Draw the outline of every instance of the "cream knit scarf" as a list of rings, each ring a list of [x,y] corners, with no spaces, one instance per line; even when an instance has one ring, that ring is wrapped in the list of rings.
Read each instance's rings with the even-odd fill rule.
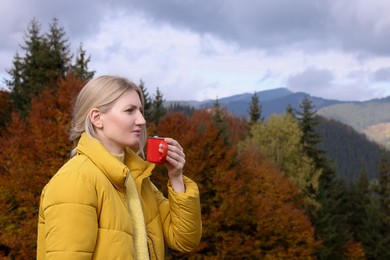
[[[143,212],[140,200],[134,180],[129,172],[127,175],[125,182],[126,192],[126,197],[130,213],[133,230],[133,240],[135,256],[135,260],[149,260],[149,254],[147,244],[147,237],[145,223],[144,219]],[[124,163],[124,153],[119,155],[117,154],[113,154]]]

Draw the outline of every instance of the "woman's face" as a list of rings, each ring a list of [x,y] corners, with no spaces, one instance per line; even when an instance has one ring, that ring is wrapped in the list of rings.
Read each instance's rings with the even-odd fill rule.
[[[142,106],[138,93],[134,90],[130,90],[117,100],[111,109],[107,113],[102,113],[100,117],[102,125],[98,132],[98,138],[105,147],[112,153],[120,154],[124,151],[125,147],[136,147],[139,143],[141,135],[141,129],[146,123],[143,115]]]

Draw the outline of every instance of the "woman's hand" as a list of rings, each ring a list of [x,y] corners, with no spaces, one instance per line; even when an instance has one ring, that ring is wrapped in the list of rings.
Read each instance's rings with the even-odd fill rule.
[[[168,175],[170,179],[172,188],[177,192],[185,192],[185,188],[182,174],[185,163],[186,163],[185,156],[183,149],[177,141],[171,138],[164,138],[164,140],[168,145],[168,150],[166,159],[166,163],[164,164],[168,171]],[[162,145],[160,145],[160,153],[163,149]]]

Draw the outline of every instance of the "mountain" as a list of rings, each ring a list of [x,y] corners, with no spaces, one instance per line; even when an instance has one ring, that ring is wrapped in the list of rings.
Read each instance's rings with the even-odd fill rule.
[[[296,109],[299,109],[299,105],[304,98],[307,97],[312,100],[313,103],[317,109],[335,104],[343,103],[342,101],[330,100],[312,96],[306,93],[300,92],[294,93],[285,88],[278,88],[274,89],[257,92],[262,109],[262,117],[267,118],[272,114],[280,114],[284,113],[289,105]],[[248,112],[253,93],[246,93],[218,99],[219,104],[227,108],[227,111],[235,115],[240,117],[242,116],[248,118],[249,114]],[[217,100],[207,100],[202,102],[192,101],[175,101],[178,103],[195,107],[196,108],[204,108],[213,107],[216,101]]]
[[[361,102],[342,101],[312,96],[303,92],[292,92],[285,88],[277,88],[275,89],[257,92],[262,109],[262,116],[266,119],[272,114],[281,114],[285,112],[288,105],[300,112],[299,106],[305,97],[309,98],[320,116],[340,122],[350,126],[358,132],[364,134],[371,140],[389,149],[390,149],[390,97],[382,99],[377,99]],[[224,98],[218,99],[219,104],[226,107],[227,111],[237,116],[249,118],[249,108],[253,93],[245,93]],[[203,101],[175,101],[174,103],[191,106],[195,108],[206,108],[214,106],[215,100],[207,100]]]

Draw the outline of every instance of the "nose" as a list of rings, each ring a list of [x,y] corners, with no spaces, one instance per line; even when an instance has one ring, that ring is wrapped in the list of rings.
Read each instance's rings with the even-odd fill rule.
[[[138,112],[136,120],[136,125],[145,125],[146,123],[146,121],[142,113],[140,112]]]

